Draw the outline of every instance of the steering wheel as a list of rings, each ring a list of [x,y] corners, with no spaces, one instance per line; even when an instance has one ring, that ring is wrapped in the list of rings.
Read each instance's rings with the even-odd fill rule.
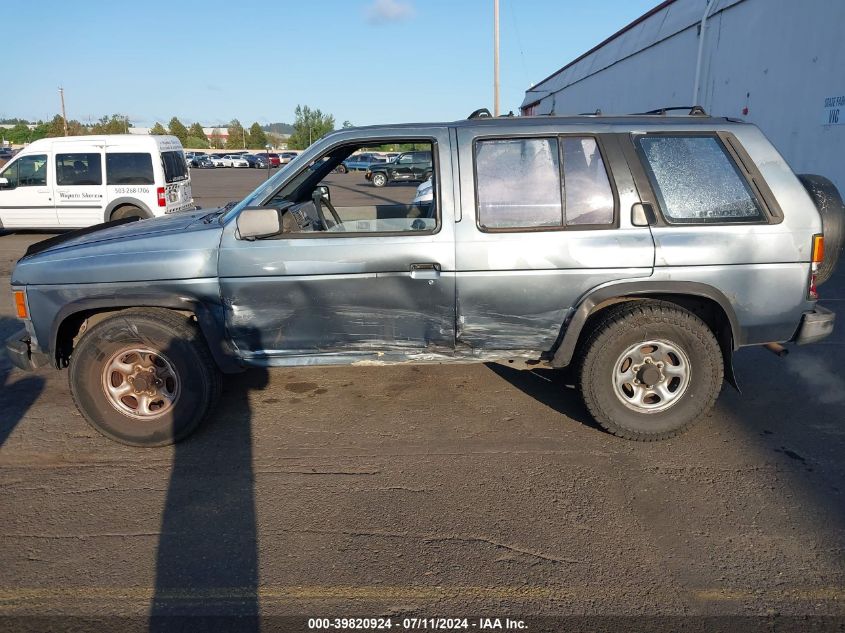
[[[342,225],[342,221],[336,210],[328,199],[323,197],[319,191],[315,189],[312,195],[312,199],[316,208],[321,221],[327,230],[332,227],[328,226],[322,207],[326,206],[331,214],[333,220],[334,226],[340,226],[340,231],[345,230]]]

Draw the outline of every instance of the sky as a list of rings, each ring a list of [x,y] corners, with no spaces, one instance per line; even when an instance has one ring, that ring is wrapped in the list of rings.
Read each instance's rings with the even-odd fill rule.
[[[68,118],[87,122],[106,114],[125,114],[135,126],[148,126],[178,116],[182,122],[215,126],[237,118],[243,123],[292,122],[297,103],[334,115],[338,127],[347,120],[356,125],[461,119],[479,107],[493,108],[493,0],[272,0],[258,1],[118,0],[40,0],[3,0],[4,29],[5,61],[0,78],[0,118],[49,119],[60,111],[58,86],[64,87]],[[517,112],[526,90],[656,5],[657,0],[500,0],[501,110]]]

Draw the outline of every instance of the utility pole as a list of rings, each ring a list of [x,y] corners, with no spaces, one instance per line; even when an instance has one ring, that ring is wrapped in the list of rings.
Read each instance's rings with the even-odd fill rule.
[[[243,144],[243,148],[246,149],[245,134],[245,127],[244,129],[242,125],[242,132]]]
[[[64,136],[68,136],[68,125],[65,107],[63,87],[59,87],[59,91],[60,95],[62,112],[63,126]]]
[[[499,69],[499,0],[494,0],[494,116],[498,117],[500,113],[500,92]]]

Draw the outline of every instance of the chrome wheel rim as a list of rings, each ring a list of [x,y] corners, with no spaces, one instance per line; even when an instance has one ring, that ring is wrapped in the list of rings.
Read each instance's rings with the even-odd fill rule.
[[[373,179],[374,183],[378,186],[382,186],[385,182],[385,177],[379,174],[377,174]]]
[[[152,420],[167,414],[178,401],[180,390],[178,375],[169,359],[159,352],[143,347],[129,347],[116,352],[104,365],[102,380],[103,391],[109,403],[120,413],[139,420]]]
[[[618,358],[613,367],[612,380],[614,391],[617,397],[626,407],[641,413],[655,413],[664,411],[678,402],[689,386],[691,369],[688,357],[681,347],[665,339],[655,339],[634,344],[624,351]]]

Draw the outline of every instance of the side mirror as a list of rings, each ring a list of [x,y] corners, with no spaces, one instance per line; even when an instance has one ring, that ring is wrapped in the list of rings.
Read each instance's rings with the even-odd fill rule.
[[[272,237],[282,232],[282,225],[278,209],[270,207],[247,207],[241,211],[237,219],[237,227],[240,239],[251,241],[260,238]]]
[[[324,185],[316,186],[316,192],[319,192],[320,197],[331,203],[331,196],[329,187]]]
[[[7,189],[11,188],[8,179],[4,177],[0,177],[0,189]]]

